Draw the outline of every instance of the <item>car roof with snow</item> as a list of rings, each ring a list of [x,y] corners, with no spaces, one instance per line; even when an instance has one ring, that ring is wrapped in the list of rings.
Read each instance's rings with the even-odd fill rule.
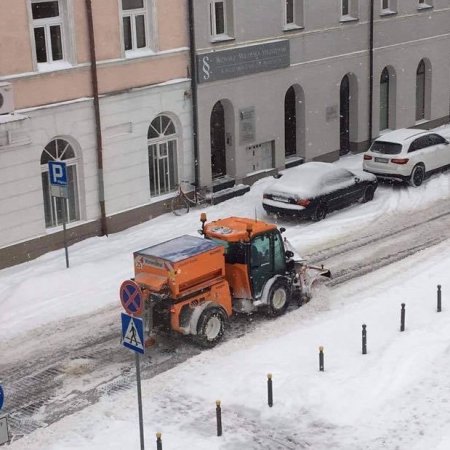
[[[323,193],[324,189],[323,182],[329,176],[336,175],[337,178],[342,177],[347,177],[353,175],[349,170],[335,165],[331,163],[321,162],[309,162],[290,169],[283,173],[281,178],[275,180],[271,185],[266,188],[265,193],[278,194],[295,194],[311,196]]]
[[[386,133],[378,137],[375,141],[390,142],[398,143],[402,144],[407,140],[421,136],[430,133],[426,130],[416,129],[409,129],[403,128]]]

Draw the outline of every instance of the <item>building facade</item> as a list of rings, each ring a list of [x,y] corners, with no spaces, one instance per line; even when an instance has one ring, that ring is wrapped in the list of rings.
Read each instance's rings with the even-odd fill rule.
[[[198,85],[200,161],[209,161],[201,166],[200,177],[204,184],[226,177],[245,183],[284,167],[303,161],[319,160],[332,161],[349,151],[363,151],[371,140],[387,130],[403,127],[432,127],[449,121],[450,71],[450,0],[313,0],[195,0],[196,69]]]
[[[450,0],[215,0],[1,0],[0,31],[0,268],[27,260],[63,245],[62,222],[67,222],[69,244],[89,236],[113,233],[167,211],[180,180],[190,180],[214,188],[245,189],[259,178],[304,161],[320,160],[333,161],[349,151],[364,151],[372,139],[391,129],[406,127],[429,128],[448,122],[450,97]],[[64,161],[68,169],[68,198],[53,197],[49,183],[48,162]]]
[[[0,268],[20,262],[62,246],[62,222],[66,219],[69,243],[97,234],[108,234],[138,223],[167,210],[167,200],[176,188],[179,179],[193,179],[192,137],[187,9],[183,0],[1,0],[4,13],[0,15],[0,92],[3,100],[0,108]],[[68,172],[68,198],[52,197],[49,184],[48,161],[65,161]]]

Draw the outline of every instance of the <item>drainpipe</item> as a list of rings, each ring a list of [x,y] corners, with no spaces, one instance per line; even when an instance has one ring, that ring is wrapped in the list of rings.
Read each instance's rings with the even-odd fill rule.
[[[374,0],[370,0],[370,14],[369,37],[369,112],[368,127],[369,147],[371,143],[373,131],[372,132],[373,112],[373,65],[374,28]]]
[[[90,52],[91,62],[91,76],[96,129],[97,159],[97,173],[98,179],[99,201],[101,217],[101,235],[108,235],[104,193],[103,166],[103,150],[99,101],[98,80],[95,47],[95,41],[93,20],[92,5],[91,0],[86,0],[86,4],[88,27],[88,32]]]
[[[197,83],[196,49],[195,44],[194,12],[194,0],[188,0],[188,10],[189,30],[190,60],[192,103],[193,136],[194,166],[194,181],[196,186],[199,186],[199,159],[198,136],[198,106]]]

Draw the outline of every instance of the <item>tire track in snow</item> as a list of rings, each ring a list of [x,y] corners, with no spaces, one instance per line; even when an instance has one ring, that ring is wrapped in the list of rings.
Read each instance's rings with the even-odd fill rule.
[[[11,433],[17,438],[38,428],[49,425],[96,402],[104,395],[110,395],[130,389],[135,379],[132,353],[119,348],[118,308],[113,310],[106,310],[98,317],[90,317],[69,319],[57,330],[60,335],[54,347],[38,349],[24,361],[16,361],[12,364],[0,363],[3,384],[8,386],[8,395],[4,412],[9,413]],[[336,286],[397,261],[450,238],[450,212],[448,201],[443,201],[423,211],[397,215],[394,223],[391,217],[377,221],[357,235],[353,233],[349,240],[316,251],[305,257],[313,263],[322,263],[332,270],[333,278],[328,282],[329,286]],[[199,349],[181,340],[163,342],[161,348],[153,351],[142,360],[141,377],[145,380],[165,371],[199,353]],[[227,339],[235,339],[249,332],[265,319],[261,313],[250,316],[238,316],[231,323]],[[292,448],[292,443],[284,442],[275,443],[280,437],[266,436],[273,448]],[[33,338],[53,341],[45,329],[31,334]],[[295,445],[308,445],[307,442],[296,442]]]

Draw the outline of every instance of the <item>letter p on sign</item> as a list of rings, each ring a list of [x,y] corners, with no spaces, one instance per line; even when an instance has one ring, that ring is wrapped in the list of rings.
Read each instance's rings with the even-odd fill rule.
[[[50,184],[56,186],[67,186],[67,174],[66,163],[61,161],[48,161],[49,174]]]

